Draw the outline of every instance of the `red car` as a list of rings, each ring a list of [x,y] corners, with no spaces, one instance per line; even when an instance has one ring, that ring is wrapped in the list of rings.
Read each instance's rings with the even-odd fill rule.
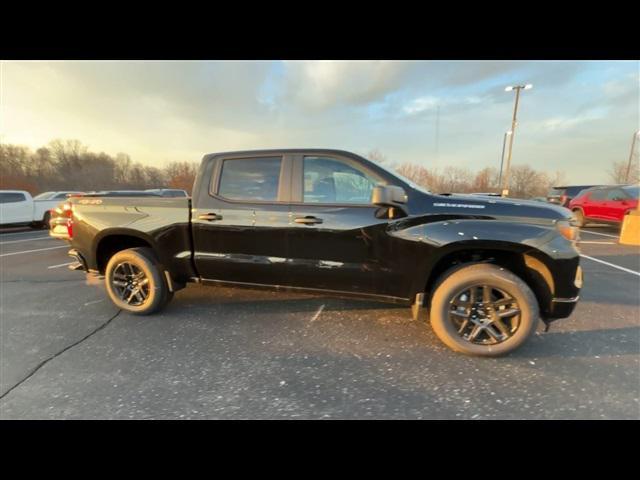
[[[640,186],[636,185],[618,185],[614,186],[595,187],[583,190],[570,202],[569,207],[574,213],[579,226],[584,226],[590,222],[618,224],[622,222],[625,214],[634,209],[638,209],[638,202]]]

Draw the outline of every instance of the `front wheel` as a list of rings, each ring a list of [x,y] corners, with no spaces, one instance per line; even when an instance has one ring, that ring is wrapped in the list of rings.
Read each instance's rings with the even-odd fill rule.
[[[492,264],[473,264],[457,270],[449,275],[445,274],[435,290],[431,299],[430,320],[435,333],[445,344],[454,350],[465,354],[481,356],[498,356],[506,354],[521,346],[535,331],[539,320],[539,309],[536,297],[524,281],[511,272]]]
[[[134,248],[117,252],[108,262],[105,273],[105,284],[110,298],[115,305],[123,310],[139,315],[147,315],[161,310],[170,300],[172,295],[162,274],[161,268],[152,250],[148,248]]]

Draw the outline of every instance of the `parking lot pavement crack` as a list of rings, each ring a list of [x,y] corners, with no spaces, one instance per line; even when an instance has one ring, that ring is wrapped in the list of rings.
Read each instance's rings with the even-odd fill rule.
[[[65,352],[85,341],[109,325],[123,310],[118,310],[116,313],[88,334],[82,338],[50,356],[37,365],[37,366],[22,379],[5,392],[4,394],[0,395],[0,400],[4,399],[8,394],[21,385],[30,378],[48,363]]]

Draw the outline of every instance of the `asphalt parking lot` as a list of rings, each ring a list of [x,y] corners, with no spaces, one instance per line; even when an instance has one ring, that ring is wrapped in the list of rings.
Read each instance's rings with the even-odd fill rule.
[[[118,311],[108,300],[101,285],[89,285],[84,273],[68,271],[67,243],[49,238],[46,231],[11,230],[0,233],[0,419],[367,419],[640,419],[640,248],[616,244],[617,232],[610,226],[583,229],[581,247],[586,282],[577,309],[570,318],[555,322],[547,334],[540,329],[527,345],[506,358],[484,359],[458,355],[441,344],[425,322],[412,322],[409,309],[382,304],[313,296],[193,286],[177,293],[172,303],[159,315],[138,318]]]

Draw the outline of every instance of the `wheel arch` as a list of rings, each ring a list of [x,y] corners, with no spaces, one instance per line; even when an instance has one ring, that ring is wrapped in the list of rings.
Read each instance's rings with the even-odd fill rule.
[[[93,250],[96,266],[98,271],[102,274],[104,273],[109,259],[116,253],[126,249],[140,247],[147,247],[152,249],[157,254],[155,243],[152,238],[139,231],[125,228],[115,228],[102,231],[95,237]]]
[[[510,271],[519,277],[530,287],[537,299],[542,314],[548,310],[555,288],[554,279],[548,264],[553,260],[542,251],[523,244],[508,242],[495,242],[477,241],[475,242],[457,242],[446,246],[432,262],[430,267],[423,277],[423,282],[420,286],[420,291],[425,292],[425,301],[429,303],[440,278],[446,272],[451,270],[451,273],[457,269],[473,263],[491,263],[502,267]]]

